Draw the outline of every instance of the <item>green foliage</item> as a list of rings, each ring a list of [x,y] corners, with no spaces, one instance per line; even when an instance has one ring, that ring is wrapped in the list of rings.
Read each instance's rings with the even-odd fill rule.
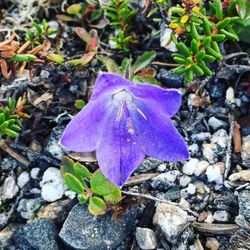
[[[156,73],[154,69],[152,68],[146,68],[154,59],[156,55],[157,54],[153,51],[149,51],[144,53],[136,59],[136,60],[133,65],[132,63],[132,59],[126,58],[123,59],[120,66],[112,59],[109,57],[101,57],[99,56],[98,58],[105,66],[108,72],[110,72],[115,73],[124,77],[132,81],[141,82],[145,82],[153,84],[158,84],[157,80],[155,79]]]
[[[105,15],[110,21],[110,25],[114,30],[115,28],[115,35],[111,35],[110,37],[111,41],[115,44],[115,48],[118,49],[124,49],[125,51],[129,51],[129,45],[132,41],[132,37],[129,32],[131,28],[131,21],[134,17],[136,13],[129,5],[131,1],[132,0],[110,0],[107,5],[102,6],[102,7],[105,11]]]
[[[82,110],[81,109],[85,106],[85,102],[82,100],[76,100],[74,105],[76,109]]]
[[[5,136],[7,136],[13,138],[17,137],[19,132],[22,130],[22,125],[18,115],[14,113],[16,112],[15,111],[17,103],[16,101],[10,98],[9,98],[7,107],[0,107],[0,138],[2,138]]]
[[[58,31],[49,27],[49,24],[45,18],[44,20],[43,18],[42,23],[40,23],[33,21],[32,25],[33,25],[32,29],[27,30],[26,33],[26,40],[34,43],[34,45],[39,45],[43,43],[45,39],[51,35],[56,34]]]
[[[102,171],[98,170],[91,174],[89,170],[84,166],[78,162],[75,162],[69,158],[65,157],[62,164],[61,171],[65,181],[70,190],[78,194],[79,202],[83,204],[89,201],[88,208],[91,213],[96,216],[104,214],[106,210],[106,205],[105,201],[112,204],[118,203],[121,199],[121,192],[119,188],[108,180],[101,172]]]
[[[235,9],[230,6],[224,9],[221,0],[217,0],[209,3],[209,9],[208,14],[202,4],[199,3],[199,0],[182,0],[182,6],[178,5],[169,9],[170,20],[172,21],[168,26],[173,29],[174,34],[178,35],[177,40],[180,41],[176,43],[177,53],[173,53],[173,58],[180,66],[174,70],[175,74],[185,74],[185,82],[187,83],[193,80],[195,75],[204,76],[210,76],[212,73],[208,65],[216,60],[220,62],[223,58],[220,51],[218,43],[228,40],[234,40],[238,42],[239,38],[234,28],[234,25],[239,22],[239,17],[231,15],[229,10]],[[234,4],[235,0],[230,4]]]

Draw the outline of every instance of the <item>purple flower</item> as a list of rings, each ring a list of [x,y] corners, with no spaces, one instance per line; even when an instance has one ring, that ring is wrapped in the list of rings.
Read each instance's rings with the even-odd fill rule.
[[[96,151],[97,158],[101,171],[109,180],[121,187],[147,155],[164,161],[172,161],[185,160],[190,157],[187,148],[183,139],[174,126],[170,118],[175,115],[179,109],[181,102],[181,95],[175,90],[169,90],[148,84],[135,83],[125,79],[120,76],[109,73],[104,73],[99,75],[96,81],[91,99],[88,103],[73,119],[68,125],[61,139],[61,144],[68,149],[77,152],[85,152]]]

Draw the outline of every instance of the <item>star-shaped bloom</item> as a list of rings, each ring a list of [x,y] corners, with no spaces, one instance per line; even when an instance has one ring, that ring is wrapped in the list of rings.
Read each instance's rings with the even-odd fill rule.
[[[168,90],[157,86],[132,82],[120,76],[110,73],[103,73],[99,75],[94,86],[93,94],[88,103],[71,121],[66,128],[60,142],[66,148],[72,151],[79,152],[87,152],[96,151],[98,163],[103,174],[111,181],[121,187],[135,170],[144,158],[148,156],[165,161],[174,161],[185,160],[190,157],[187,148],[183,139],[174,126],[170,118],[175,115],[179,109],[181,102],[181,96],[177,90]]]

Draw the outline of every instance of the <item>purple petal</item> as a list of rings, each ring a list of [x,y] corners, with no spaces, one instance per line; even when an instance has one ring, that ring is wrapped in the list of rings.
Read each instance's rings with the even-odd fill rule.
[[[107,118],[108,113],[110,112],[108,108],[109,103],[107,98],[101,98],[94,101],[90,101],[71,121],[67,126],[61,138],[60,142],[63,146],[69,150],[77,152],[90,152],[96,149],[101,137],[104,128],[103,124]]]
[[[182,137],[174,126],[169,116],[163,113],[160,106],[157,105],[153,106],[147,103],[144,104],[140,103],[137,106],[140,112],[133,112],[133,116],[132,118],[136,133],[138,133],[138,140],[142,149],[146,155],[152,157],[165,161],[178,161],[185,160],[189,158],[189,154],[185,143]]]
[[[92,100],[96,99],[97,98],[102,95],[110,94],[112,95],[113,93],[122,89],[124,89],[129,86],[133,86],[134,84],[135,83],[131,82],[120,76],[112,73],[101,73],[98,77],[95,83],[93,93],[91,99]]]
[[[176,90],[172,89],[164,89],[158,86],[147,84],[143,84],[137,83],[136,86],[129,86],[128,89],[134,96],[141,99],[146,102],[147,102],[151,105],[157,106],[162,108],[166,114],[167,114],[171,117],[175,115],[178,111],[180,107],[181,103],[181,97],[180,93]]]
[[[107,178],[118,186],[122,186],[138,166],[145,156],[138,144],[136,134],[129,133],[128,124],[124,114],[120,121],[116,121],[116,114],[112,114],[107,121],[109,121],[106,127],[103,135],[103,139],[99,145],[96,152],[97,157],[100,168],[102,172]]]

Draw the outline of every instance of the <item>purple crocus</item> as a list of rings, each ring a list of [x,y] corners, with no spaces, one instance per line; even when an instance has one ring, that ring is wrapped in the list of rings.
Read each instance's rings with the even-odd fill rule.
[[[170,118],[175,115],[179,109],[181,102],[181,95],[175,90],[168,90],[157,86],[132,82],[120,76],[110,73],[101,73],[97,79],[94,88],[92,96],[88,103],[72,120],[68,125],[61,139],[61,144],[66,148],[72,151],[79,152],[88,152],[95,151],[100,168],[103,174],[111,181],[121,187],[147,155],[164,161],[174,161],[185,160],[189,158],[189,154],[187,148],[183,139],[174,126]]]

